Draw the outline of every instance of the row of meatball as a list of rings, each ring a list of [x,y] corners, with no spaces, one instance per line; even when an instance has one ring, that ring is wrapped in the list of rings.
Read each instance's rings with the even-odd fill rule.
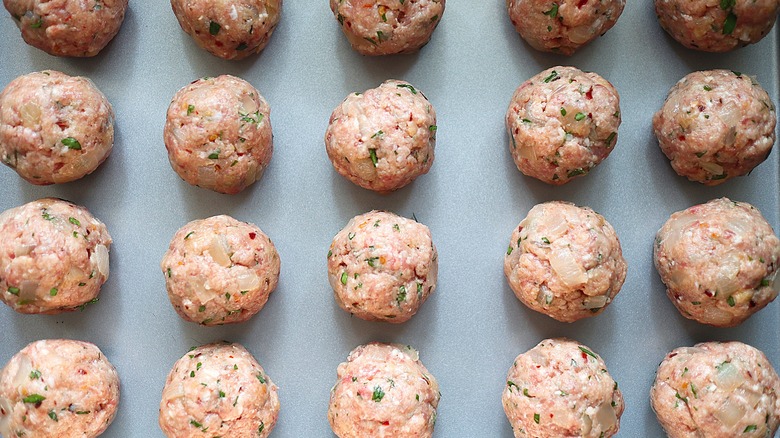
[[[29,44],[56,56],[92,57],[100,52],[118,32],[128,6],[128,0],[64,0],[54,5],[45,0],[4,0],[5,6],[19,27],[23,38]],[[677,41],[689,48],[713,52],[723,52],[757,42],[767,35],[773,26],[780,7],[775,0],[655,0],[655,8],[660,25]],[[441,20],[445,9],[446,0],[330,0],[330,7],[344,34],[354,49],[363,55],[383,55],[415,52],[427,43]],[[172,9],[182,29],[191,36],[198,46],[223,59],[242,59],[260,52],[267,44],[281,17],[282,0],[243,0],[239,2],[216,2],[205,0],[171,0]],[[608,31],[614,26],[624,10],[626,0],[506,0],[508,15],[521,37],[535,49],[569,55]]]
[[[780,239],[754,206],[721,198],[673,214],[657,233],[654,245],[654,262],[671,300],[684,316],[709,325],[727,327],[738,325],[776,299],[780,287]],[[565,323],[600,314],[615,299],[626,278],[627,267],[616,232],[603,216],[588,208],[556,200],[535,206],[513,231],[504,260],[504,273],[514,293],[528,307]],[[111,238],[104,224],[83,208],[58,199],[46,198],[5,211],[0,217],[0,299],[20,313],[58,313],[82,308],[97,299],[102,284],[108,279]],[[173,308],[183,319],[207,326],[244,322],[260,311],[278,284],[281,260],[273,243],[257,226],[222,215],[190,222],[176,232],[160,264]],[[328,279],[340,308],[364,320],[401,323],[410,319],[437,288],[438,256],[429,228],[419,222],[387,212],[373,211],[354,217],[334,238],[327,254]]]
[[[661,109],[653,116],[653,128],[662,150],[678,174],[707,185],[715,185],[748,173],[768,157],[775,142],[776,111],[768,94],[751,76],[727,70],[693,72],[674,85]],[[49,70],[16,77],[0,94],[0,160],[27,181],[40,185],[73,181],[94,171],[111,153],[114,136],[114,112],[107,98],[87,79]],[[600,75],[560,66],[545,70],[523,83],[513,94],[506,116],[511,154],[520,172],[556,186],[588,173],[607,158],[617,144],[621,115],[618,91]],[[273,141],[269,104],[251,84],[231,75],[196,80],[177,92],[169,105],[163,136],[172,168],[188,183],[223,193],[236,194],[260,178],[273,156]],[[349,94],[333,111],[325,135],[326,151],[336,171],[359,186],[382,193],[398,190],[429,171],[434,161],[437,126],[436,111],[422,91],[405,81],[389,80],[374,89]]]
[[[763,352],[741,342],[709,342],[672,350],[659,365],[650,394],[651,406],[669,437],[719,436],[772,437],[780,424],[780,379]],[[31,343],[14,356],[0,372],[0,433],[4,436],[70,436],[97,437],[112,423],[118,407],[120,382],[116,370],[98,348],[91,343],[69,340],[43,340]],[[509,370],[502,396],[504,410],[516,436],[606,438],[618,433],[625,404],[617,382],[612,379],[602,358],[588,347],[571,339],[547,339],[516,358]],[[269,437],[278,420],[280,408],[278,389],[254,357],[240,344],[220,343],[193,348],[175,363],[166,380],[159,408],[159,426],[170,438],[231,436],[236,437]],[[360,438],[372,436],[409,437],[432,437],[441,395],[437,381],[420,360],[418,352],[408,345],[369,343],[353,350],[337,370],[337,380],[331,391],[327,416],[334,433],[341,438]]]

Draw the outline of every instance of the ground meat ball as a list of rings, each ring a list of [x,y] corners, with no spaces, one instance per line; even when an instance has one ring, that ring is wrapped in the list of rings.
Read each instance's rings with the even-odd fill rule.
[[[241,438],[264,438],[270,435],[278,419],[280,404],[277,393],[278,389],[254,357],[240,344],[221,343],[201,346],[189,352],[176,362],[167,378],[160,403],[159,424],[165,435],[170,438],[210,438],[218,436]]]
[[[231,60],[238,60],[263,51],[281,17],[282,0],[171,0],[171,5],[182,29],[193,38],[200,47],[220,58]]]
[[[717,185],[736,176],[745,175],[768,157],[774,144],[776,119],[775,108],[766,91],[752,78],[743,74],[726,70],[692,72],[676,84],[671,90],[662,108],[654,115],[653,122],[654,131],[663,152],[671,161],[671,165],[678,174],[707,185]]]
[[[206,219],[193,221],[178,230],[162,260],[161,267],[165,280],[169,298],[177,313],[185,320],[209,326],[243,322],[249,319],[260,311],[277,285],[280,271],[280,259],[273,243],[257,226],[237,221],[230,216],[221,215]]]
[[[508,372],[506,385],[502,398],[504,409],[516,437],[575,437],[592,438],[611,437],[618,432],[624,405],[623,398],[617,384],[610,375],[603,360],[589,348],[572,340],[560,338],[544,340],[527,352],[519,355]]]
[[[441,396],[438,383],[421,362],[417,351],[409,346],[370,343],[356,348],[350,353],[346,362],[340,364],[337,371],[338,380],[331,391],[328,418],[334,433],[340,438],[384,437],[405,438],[428,438],[432,436],[437,416],[436,410]]]
[[[111,154],[114,138],[114,113],[111,104],[89,79],[82,77],[72,77],[60,72],[50,70],[22,75],[11,82],[0,94],[0,161],[15,170],[22,178],[36,185],[44,185],[74,181],[94,171]]]
[[[54,56],[89,57],[97,55],[117,34],[123,22],[128,4],[128,0],[3,0],[4,5],[15,20],[25,42]]]
[[[54,314],[78,309],[97,301],[101,286],[109,277],[109,250],[112,240],[105,225],[84,208],[59,199],[45,198],[0,213],[0,299],[19,313]]]
[[[273,142],[269,105],[256,89],[249,83],[237,77],[224,75],[216,78],[203,78],[195,81],[177,92],[169,106],[164,132],[164,139],[172,167],[182,179],[190,184],[227,194],[238,193],[261,177],[272,156]]]
[[[508,281],[516,296],[528,307],[563,322],[571,322],[601,313],[612,301],[621,289],[626,276],[627,266],[622,254],[621,245],[613,228],[601,215],[586,207],[579,207],[566,202],[550,202],[534,206],[527,216],[513,232],[504,262],[504,271]]]
[[[617,133],[621,120],[618,92],[610,83],[596,73],[585,73],[576,68],[558,66],[541,72],[524,83],[515,91],[505,118],[510,140],[510,151],[519,170],[524,174],[538,179],[549,184],[560,185],[569,182],[572,178],[586,174],[610,154],[617,141]]]
[[[780,286],[780,278],[777,274],[780,263],[780,241],[775,235],[772,228],[757,209],[748,203],[732,201],[726,198],[721,198],[674,213],[657,233],[654,248],[654,262],[662,281],[666,285],[668,297],[685,317],[702,323],[720,327],[736,326],[767,305],[777,297]]]
[[[377,0],[330,0],[330,6],[345,35],[354,49],[364,55],[383,55],[415,52],[428,43],[444,12],[446,0],[416,0],[385,2]]]
[[[401,323],[410,319],[435,289],[438,269],[437,252],[428,227],[413,220],[407,219],[388,212],[372,211],[353,218],[334,238],[328,254],[328,276],[337,303],[344,310],[362,319],[395,323]]]
[[[655,0],[655,7],[660,25],[676,40],[688,48],[711,52],[724,52],[758,42],[769,33],[775,22],[780,6],[776,0]]]
[[[96,345],[86,342],[59,339],[34,341],[16,354],[0,372],[0,435],[7,437],[35,437],[90,438],[99,436],[108,428],[115,416],[119,401],[120,383],[118,373]]]
[[[625,0],[561,0],[554,2],[547,0],[506,0],[510,20],[525,41],[537,50],[571,55],[577,50],[603,34],[613,27],[622,13],[625,5]]]
[[[437,128],[435,110],[422,92],[405,81],[389,80],[378,87],[362,93],[351,93],[332,113],[325,137],[326,151],[337,172],[359,186],[382,193],[386,193],[404,187],[419,176],[428,172],[433,164]]]
[[[706,342],[690,347],[681,347],[670,352],[660,364],[650,395],[651,405],[669,438],[693,438],[774,437],[780,422],[780,380],[763,352],[740,342]]]

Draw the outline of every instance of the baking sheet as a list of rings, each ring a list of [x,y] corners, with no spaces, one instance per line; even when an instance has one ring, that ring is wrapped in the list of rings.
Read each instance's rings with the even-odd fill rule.
[[[0,10],[0,86],[31,70],[52,69],[90,77],[108,97],[116,111],[116,142],[112,156],[94,174],[74,183],[45,187],[31,186],[4,165],[0,170],[0,211],[49,195],[84,205],[106,223],[115,242],[111,249],[111,274],[98,303],[81,312],[56,316],[22,316],[0,305],[0,364],[34,339],[64,337],[95,342],[118,369],[123,384],[119,412],[105,437],[162,437],[157,425],[158,403],[168,370],[192,346],[223,339],[243,343],[258,359],[280,389],[282,408],[274,437],[333,437],[325,415],[336,368],[354,346],[374,340],[412,344],[440,383],[443,394],[435,434],[440,437],[512,437],[500,402],[506,374],[515,356],[547,337],[572,336],[603,356],[627,401],[619,437],[657,437],[664,436],[649,406],[648,393],[658,362],[673,348],[708,340],[740,340],[762,349],[776,367],[780,367],[780,304],[773,303],[737,329],[715,329],[683,319],[670,303],[652,265],[653,235],[672,212],[722,195],[755,204],[776,230],[780,229],[779,154],[777,150],[749,176],[710,189],[675,175],[651,134],[651,118],[673,83],[694,69],[726,68],[754,74],[778,103],[778,34],[776,30],[760,43],[725,55],[690,52],[666,36],[658,25],[650,1],[629,1],[615,29],[571,58],[535,52],[522,42],[507,18],[503,1],[451,0],[431,43],[416,55],[365,59],[350,49],[325,0],[287,0],[279,27],[263,54],[241,62],[222,61],[201,50],[180,29],[167,1],[133,1],[119,35],[105,51],[93,59],[56,59],[23,43],[11,17]],[[534,204],[558,198],[589,206],[604,215],[617,229],[629,267],[627,280],[616,300],[601,316],[565,325],[527,309],[514,297],[503,276],[503,258],[511,231]],[[520,83],[541,70],[561,63],[600,73],[617,87],[621,96],[623,121],[614,153],[588,176],[557,189],[520,175],[511,160],[503,120],[511,94]],[[262,180],[237,196],[222,195],[187,185],[170,168],[162,139],[165,111],[174,92],[197,77],[230,73],[251,81],[271,103],[275,155]],[[283,262],[280,282],[263,311],[247,324],[214,328],[201,327],[179,320],[167,298],[159,263],[174,232],[189,220],[225,213],[260,226],[274,240]],[[440,255],[439,288],[411,321],[400,326],[367,322],[351,317],[336,306],[327,280],[326,255],[330,241],[352,216],[376,208],[416,217],[431,228]],[[335,173],[326,156],[323,137],[331,110],[350,92],[374,87],[387,78],[406,79],[426,93],[438,112],[437,157],[430,173],[399,192],[384,196],[358,188]]]

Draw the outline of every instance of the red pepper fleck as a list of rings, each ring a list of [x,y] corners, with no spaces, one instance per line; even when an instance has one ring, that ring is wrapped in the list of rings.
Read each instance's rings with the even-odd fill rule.
[[[577,5],[578,8],[581,8],[587,4],[588,0],[580,0]]]
[[[586,353],[585,352],[581,352],[581,355],[583,359],[587,362],[588,361],[588,357]]]
[[[678,138],[679,141],[685,141],[686,139],[687,138],[683,135],[680,135]]]
[[[591,100],[593,98],[592,89],[592,88],[588,90],[588,91],[585,95],[587,99]]]
[[[250,232],[249,234],[249,238],[252,240],[254,240],[256,237],[256,233],[254,232]]]

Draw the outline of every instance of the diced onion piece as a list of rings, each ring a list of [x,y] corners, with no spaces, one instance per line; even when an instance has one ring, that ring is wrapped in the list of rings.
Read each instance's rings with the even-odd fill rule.
[[[684,213],[668,223],[662,244],[663,247],[668,248],[673,248],[677,246],[679,242],[683,239],[687,231],[691,226],[699,221],[698,217],[689,213]]]
[[[407,345],[395,344],[395,346],[409,356],[412,360],[417,361],[419,360],[419,353],[416,349],[412,347]]]
[[[726,126],[731,127],[735,127],[741,122],[742,116],[742,110],[735,104],[731,102],[727,102],[722,107],[719,112],[719,118]]]
[[[190,282],[190,288],[194,293],[200,303],[203,305],[215,299],[215,293],[206,289],[206,285],[202,282],[194,280]]]
[[[574,44],[583,44],[590,40],[594,32],[590,25],[585,25],[579,26],[569,29],[568,37]]]
[[[715,163],[709,162],[701,162],[700,164],[703,169],[710,173],[714,175],[722,175],[724,171],[723,167]]]
[[[217,174],[215,168],[211,166],[200,166],[198,169],[198,185],[206,188],[210,188],[216,186]]]
[[[739,261],[735,256],[731,255],[719,261],[719,269],[716,278],[716,290],[718,290],[719,294],[730,295],[739,288],[737,277],[739,273]]]
[[[365,180],[372,181],[377,178],[377,173],[376,168],[370,158],[363,158],[361,159],[356,159],[353,161],[354,167],[353,168],[355,172],[360,178]]]
[[[41,113],[42,115],[41,109],[38,105],[32,102],[26,102],[20,109],[20,117],[21,117],[23,126],[28,128],[32,128],[36,126],[40,123]]]
[[[549,305],[552,301],[554,297],[551,291],[546,285],[542,285],[539,289],[536,299],[540,305]]]
[[[29,255],[32,250],[37,246],[33,244],[27,244],[25,245],[21,244],[17,244],[14,248],[14,256],[17,257]]]
[[[250,94],[244,94],[241,99],[241,105],[240,114],[251,115],[249,114],[253,115],[258,109],[257,103],[254,100]]]
[[[601,404],[596,413],[595,417],[595,421],[601,426],[601,430],[604,431],[610,430],[612,428],[617,424],[617,417],[613,407],[612,407],[610,403],[605,402]]]
[[[549,363],[548,358],[541,353],[535,349],[530,349],[525,355],[530,358],[533,363],[538,365],[547,366]]]
[[[550,252],[550,264],[553,270],[561,279],[566,285],[572,287],[581,285],[587,282],[588,277],[583,267],[577,263],[573,253],[568,248]]]
[[[716,325],[723,325],[731,323],[732,317],[730,313],[713,305],[711,306],[701,306],[703,309],[702,319],[709,324]]]
[[[744,382],[744,378],[741,374],[739,369],[736,366],[729,362],[724,362],[723,364],[719,365],[717,369],[716,382],[719,388],[726,392],[731,392],[742,385]]]
[[[746,413],[746,408],[729,397],[719,409],[715,410],[714,415],[726,428],[731,428],[739,422],[743,418]]]
[[[587,297],[583,300],[583,304],[586,309],[595,309],[602,308],[606,305],[608,300],[607,296],[603,295],[598,295],[600,296]]]
[[[586,437],[592,430],[592,424],[593,422],[591,418],[588,414],[583,414],[581,418],[582,422],[582,426],[581,435]],[[556,423],[562,426],[568,426],[564,423],[565,417],[560,419],[561,421],[560,423]]]
[[[30,375],[33,370],[31,361],[27,355],[20,355],[19,366],[16,373],[13,378],[11,388],[24,388],[30,380]]]
[[[519,151],[520,158],[524,158],[529,160],[529,161],[533,162],[537,161],[537,155],[535,149],[532,147],[522,143],[517,143],[517,147]]]
[[[5,436],[9,437],[13,436],[11,428],[11,420],[14,416],[9,414],[0,416],[0,436]],[[13,410],[12,406],[9,400],[4,397],[0,396],[0,410],[10,414]]]
[[[214,261],[221,266],[226,268],[232,265],[229,255],[229,247],[225,237],[221,235],[214,235],[212,238],[208,251]]]
[[[237,281],[238,287],[240,291],[245,291],[254,290],[260,287],[260,278],[253,272],[249,271],[238,276]]]
[[[107,279],[109,276],[109,252],[106,246],[100,244],[96,246],[93,256],[97,265],[98,271]]]
[[[754,409],[758,404],[761,400],[762,394],[756,392],[748,389],[739,389],[737,392],[742,395],[747,403],[748,408]]]
[[[543,217],[543,221],[539,225],[543,227],[545,236],[552,240],[559,237],[566,233],[568,229],[568,225],[565,219],[559,214],[545,214]]]
[[[20,291],[19,296],[20,300],[36,300],[36,294],[39,284],[37,281],[29,280],[23,280],[19,286]]]

